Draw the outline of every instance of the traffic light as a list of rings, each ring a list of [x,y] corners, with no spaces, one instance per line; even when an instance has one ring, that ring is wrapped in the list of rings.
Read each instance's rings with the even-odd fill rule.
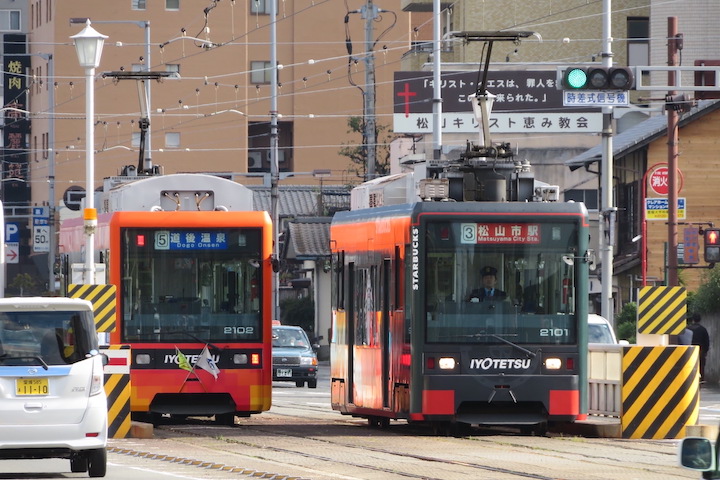
[[[704,229],[704,258],[707,263],[713,263],[720,262],[720,229]]]
[[[563,88],[569,90],[630,90],[634,88],[635,84],[634,75],[631,68],[627,67],[594,67],[576,66],[574,67],[568,67],[563,70],[562,81]]]

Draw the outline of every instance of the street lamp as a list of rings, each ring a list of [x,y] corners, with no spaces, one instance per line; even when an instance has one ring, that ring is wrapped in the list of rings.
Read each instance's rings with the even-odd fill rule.
[[[94,83],[95,68],[99,65],[103,47],[106,36],[101,34],[92,28],[88,18],[85,28],[79,33],[70,37],[74,42],[80,66],[85,68],[86,86],[86,186],[85,207],[83,216],[84,220],[86,238],[85,267],[84,280],[85,284],[95,284],[94,245],[94,234],[97,223],[97,214],[94,204]]]

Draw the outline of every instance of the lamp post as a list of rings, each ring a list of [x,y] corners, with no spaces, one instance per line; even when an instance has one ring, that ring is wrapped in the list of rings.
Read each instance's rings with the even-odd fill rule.
[[[94,203],[94,82],[95,68],[99,65],[103,47],[106,36],[101,34],[91,27],[91,23],[88,18],[85,28],[79,33],[70,37],[74,42],[80,66],[85,68],[86,86],[86,186],[85,207],[83,215],[86,238],[85,266],[84,279],[85,284],[95,284],[94,243],[94,235],[97,224],[97,214]]]

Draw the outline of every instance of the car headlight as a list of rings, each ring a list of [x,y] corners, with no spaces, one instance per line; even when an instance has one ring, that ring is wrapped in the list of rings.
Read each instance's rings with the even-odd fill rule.
[[[317,358],[315,357],[301,357],[300,362],[301,365],[306,366],[311,366],[309,365],[316,366],[317,364]]]

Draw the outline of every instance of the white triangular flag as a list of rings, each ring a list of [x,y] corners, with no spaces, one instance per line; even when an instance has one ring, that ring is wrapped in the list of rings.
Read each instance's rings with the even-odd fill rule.
[[[207,371],[213,375],[216,380],[220,371],[215,362],[212,356],[209,351],[208,346],[206,345],[199,356],[195,364],[195,366]]]

